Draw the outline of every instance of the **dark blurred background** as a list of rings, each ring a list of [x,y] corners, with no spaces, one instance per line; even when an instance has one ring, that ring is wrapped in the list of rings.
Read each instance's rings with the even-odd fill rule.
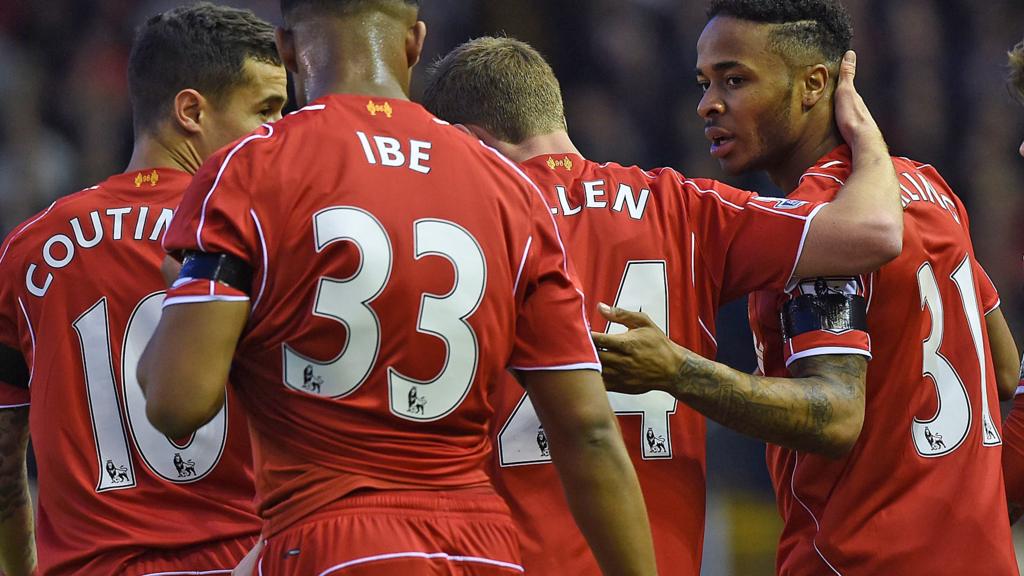
[[[855,24],[854,48],[859,52],[857,85],[881,125],[894,153],[934,164],[969,208],[977,254],[1000,290],[1004,312],[1016,334],[1024,334],[1021,264],[1024,238],[1016,221],[1023,215],[1024,161],[1016,153],[1024,133],[1024,109],[1012,101],[1003,81],[1006,50],[1024,37],[1024,0],[846,0]],[[570,131],[583,154],[594,160],[676,168],[688,175],[715,177],[741,187],[777,194],[765,178],[727,178],[709,156],[695,109],[700,91],[694,82],[695,42],[705,22],[703,0],[424,0],[422,18],[428,23],[427,62],[473,36],[504,33],[528,41],[545,53],[562,82]],[[182,3],[168,0],[0,0],[0,235],[62,195],[96,183],[125,167],[130,153],[131,122],[124,75],[133,29],[147,16]],[[771,575],[779,524],[764,466],[763,445],[712,425],[709,442],[710,495],[705,575]],[[720,359],[746,371],[753,368],[753,354],[743,301],[725,307],[719,325]],[[279,20],[276,0],[225,0],[226,4],[250,8],[271,22]],[[421,65],[413,94],[420,88]]]

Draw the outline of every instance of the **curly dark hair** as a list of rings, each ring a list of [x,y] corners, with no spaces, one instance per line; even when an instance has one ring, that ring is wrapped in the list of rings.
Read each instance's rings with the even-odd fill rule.
[[[838,63],[850,48],[853,35],[851,20],[844,6],[838,0],[711,0],[706,14],[709,20],[717,16],[726,16],[748,21],[778,25],[772,32],[770,38],[772,49],[787,57],[793,57],[795,52],[813,51],[832,63]]]
[[[215,103],[231,89],[248,81],[244,69],[245,61],[250,58],[276,65],[282,64],[276,48],[273,26],[259,18],[252,11],[214,5],[206,1],[168,11],[150,18],[137,31],[128,61],[128,81],[136,132],[153,128],[161,119],[167,117],[175,95],[183,89],[195,89]]]

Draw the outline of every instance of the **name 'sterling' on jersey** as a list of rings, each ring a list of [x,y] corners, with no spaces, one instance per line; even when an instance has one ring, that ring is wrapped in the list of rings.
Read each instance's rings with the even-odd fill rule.
[[[47,239],[41,250],[41,261],[47,267],[39,271],[40,265],[31,261],[26,271],[25,281],[28,292],[37,297],[45,296],[54,279],[53,272],[69,265],[81,251],[95,248],[106,239],[113,241],[131,240],[160,242],[173,216],[173,210],[165,208],[151,214],[150,207],[143,205],[136,208],[131,207],[109,208],[102,211],[93,209],[87,216],[88,222],[84,225],[79,217],[71,218],[68,222],[69,229],[64,233],[57,233]]]

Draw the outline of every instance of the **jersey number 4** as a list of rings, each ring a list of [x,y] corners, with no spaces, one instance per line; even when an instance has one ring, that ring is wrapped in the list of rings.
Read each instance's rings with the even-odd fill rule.
[[[664,392],[652,391],[638,396],[609,392],[610,404],[617,415],[633,415],[641,417],[641,441],[642,459],[667,459],[673,457],[669,416],[676,412],[676,399]],[[615,302],[616,307],[645,312],[659,328],[668,334],[668,289],[666,263],[662,261],[630,261],[626,265]],[[510,466],[551,462],[546,439],[535,409],[525,393],[514,411],[498,434],[498,445],[501,466]],[[612,334],[626,332],[626,327],[610,323],[606,332]]]
[[[956,317],[946,315],[938,281],[930,262],[925,262],[918,270],[917,275],[922,308],[927,308],[931,318],[931,331],[923,343],[923,374],[929,376],[934,383],[938,407],[934,416],[927,420],[913,419],[912,436],[917,452],[924,457],[938,457],[954,452],[968,436],[973,421],[970,395],[957,369],[940,353],[946,321]],[[958,290],[977,359],[977,366],[980,373],[980,395],[983,446],[999,445],[1001,441],[991,416],[988,399],[988,385],[980,308],[977,300],[970,256],[966,256],[949,278]]]
[[[102,298],[74,321],[73,326],[78,335],[83,359],[86,385],[99,467],[96,492],[129,488],[136,486],[136,473],[129,447],[129,432],[146,467],[156,476],[173,483],[187,483],[199,480],[213,470],[222,455],[227,435],[227,407],[222,408],[214,418],[183,443],[172,441],[153,427],[146,418],[145,399],[136,377],[136,368],[142,352],[155,330],[160,317],[164,293],[160,291],[143,298],[136,306],[126,325],[121,354],[120,385],[115,374],[111,352],[111,341],[106,297]],[[119,386],[124,405],[124,420],[121,415],[117,390]]]

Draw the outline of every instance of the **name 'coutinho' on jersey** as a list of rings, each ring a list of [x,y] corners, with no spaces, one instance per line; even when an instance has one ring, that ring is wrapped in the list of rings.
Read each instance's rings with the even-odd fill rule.
[[[94,210],[88,213],[89,224],[83,225],[79,217],[71,218],[68,222],[70,230],[52,235],[43,243],[40,254],[41,260],[49,270],[40,271],[38,261],[30,261],[25,276],[26,289],[34,296],[42,298],[48,291],[54,279],[53,272],[66,267],[75,259],[78,249],[89,249],[97,247],[107,236],[108,229],[110,239],[116,241],[122,240],[128,232],[133,240],[159,241],[174,215],[171,208],[162,208],[154,219],[150,218],[150,208],[144,205],[138,207],[137,211],[132,207],[109,208],[102,211]]]

